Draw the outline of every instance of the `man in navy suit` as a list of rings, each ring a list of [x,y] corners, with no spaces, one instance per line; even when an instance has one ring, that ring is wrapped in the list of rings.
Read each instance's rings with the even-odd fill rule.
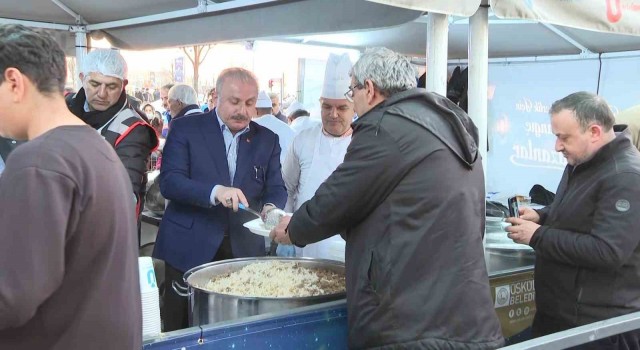
[[[160,226],[153,256],[166,262],[164,306],[164,332],[187,327],[187,300],[175,294],[171,287],[173,280],[182,281],[183,273],[192,268],[209,262],[242,257],[265,256],[265,238],[254,234],[241,225],[252,218],[237,210],[240,203],[263,213],[272,206],[283,208],[288,195],[281,175],[279,140],[273,132],[251,121],[258,94],[257,78],[250,71],[240,68],[230,68],[223,71],[218,77],[216,89],[218,93],[217,107],[212,111],[174,120],[169,136],[164,147],[160,179],[161,194],[170,201]]]

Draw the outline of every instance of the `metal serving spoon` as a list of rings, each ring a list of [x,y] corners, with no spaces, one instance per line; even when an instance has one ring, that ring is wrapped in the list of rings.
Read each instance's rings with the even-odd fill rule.
[[[262,219],[262,215],[258,212],[248,207],[241,203],[239,203],[238,206],[238,208],[244,210],[257,216],[257,217]]]
[[[266,218],[263,220],[265,228],[266,229],[270,230],[277,226],[281,218],[287,213],[282,210],[277,208],[274,208],[266,212]],[[239,202],[239,208],[255,215],[262,220],[262,214],[246,206]]]

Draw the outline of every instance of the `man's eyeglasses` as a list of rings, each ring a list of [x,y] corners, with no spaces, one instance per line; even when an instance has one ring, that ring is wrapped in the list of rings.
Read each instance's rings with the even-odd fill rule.
[[[349,88],[349,89],[344,95],[346,99],[350,102],[353,102],[353,98],[354,92],[356,89],[362,89],[364,86],[362,84],[358,84],[354,86]]]

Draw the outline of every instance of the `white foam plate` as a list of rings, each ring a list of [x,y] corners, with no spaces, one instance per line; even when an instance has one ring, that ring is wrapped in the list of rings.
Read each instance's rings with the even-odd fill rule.
[[[497,224],[504,221],[504,218],[498,217],[494,217],[486,216],[486,222],[489,223],[495,223]]]
[[[533,248],[527,245],[515,243],[485,243],[485,248],[500,250],[533,250]]]
[[[486,244],[494,244],[492,243],[501,244],[515,244],[512,239],[509,238],[505,235],[504,237],[492,236],[487,235],[486,238]]]
[[[263,236],[268,237],[269,237],[270,230],[266,229],[264,225],[264,223],[259,217],[255,219],[247,222],[243,224],[243,226],[249,229],[252,233]]]

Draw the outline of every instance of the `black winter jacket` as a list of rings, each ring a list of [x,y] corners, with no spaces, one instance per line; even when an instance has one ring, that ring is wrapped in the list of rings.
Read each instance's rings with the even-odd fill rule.
[[[541,227],[534,233],[530,242],[536,253],[535,280],[537,312],[542,316],[555,319],[567,329],[640,310],[640,153],[630,142],[629,133],[626,129],[612,141],[601,148],[592,159],[575,167],[568,165],[561,179],[554,202],[549,207],[539,210]]]
[[[13,150],[16,147],[21,144],[25,142],[23,141],[16,141],[11,139],[5,138],[0,136],[0,158],[6,163],[7,159],[9,155]]]
[[[128,103],[124,90],[118,102],[105,111],[98,111],[86,112],[84,109],[86,98],[83,88],[77,94],[67,98],[67,103],[71,111],[77,116],[85,122],[96,129],[103,128],[101,133],[104,138],[108,142],[114,147],[116,152],[126,169],[131,181],[133,191],[136,195],[139,201],[143,200],[145,191],[147,164],[150,153],[158,146],[158,138],[153,128],[147,124],[143,114],[136,112],[134,108]],[[121,141],[116,146],[116,141],[121,135],[107,130],[110,120],[123,109],[132,109],[137,116],[129,122],[144,121],[144,123],[132,129],[128,134],[124,135]]]
[[[395,94],[359,118],[352,126],[354,131],[344,161],[319,188],[314,197],[305,203],[292,217],[288,230],[293,243],[300,246],[324,239],[336,232],[346,232],[347,299],[350,348],[415,349],[490,349],[500,346],[503,340],[491,297],[482,244],[485,220],[484,177],[477,145],[477,130],[465,112],[444,97],[417,88]]]

